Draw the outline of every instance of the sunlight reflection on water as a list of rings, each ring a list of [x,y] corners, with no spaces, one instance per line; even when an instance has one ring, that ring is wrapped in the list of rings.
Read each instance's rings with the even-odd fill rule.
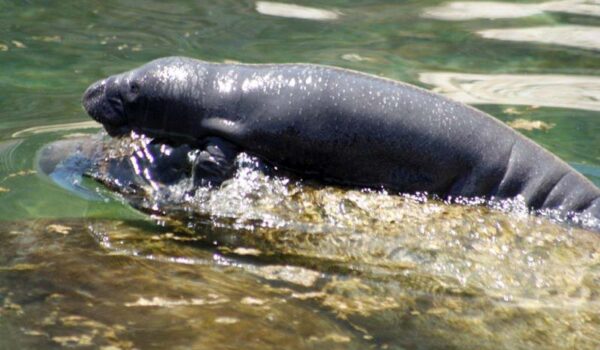
[[[334,20],[339,18],[340,14],[339,12],[300,5],[283,3],[264,1],[256,1],[256,11],[264,15],[283,17],[316,20]]]
[[[504,29],[489,29],[476,32],[484,38],[520,42],[529,42],[558,45],[593,50],[600,50],[600,27],[575,25],[563,25],[559,26],[548,26]]]
[[[570,108],[596,111],[600,111],[600,77],[586,76],[552,75],[524,75],[511,74],[491,75],[443,72],[425,72],[419,74],[419,80],[427,84],[433,85],[436,91],[461,102],[472,104],[496,104],[527,105]]]
[[[449,2],[436,7],[432,7],[425,9],[422,13],[422,17],[452,21],[457,21],[479,19],[491,19],[514,18],[525,17],[542,14],[545,12],[562,12],[590,16],[600,16],[600,1],[594,0],[565,0],[537,3],[512,3],[487,1],[461,2]]]

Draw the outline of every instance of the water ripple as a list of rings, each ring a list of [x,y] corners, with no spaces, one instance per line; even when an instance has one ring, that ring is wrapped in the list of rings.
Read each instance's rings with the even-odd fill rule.
[[[542,14],[545,12],[559,12],[590,16],[600,16],[600,1],[594,0],[566,0],[564,1],[554,1],[536,4],[526,4],[485,1],[479,2],[452,2],[446,3],[440,6],[427,8],[422,12],[422,17],[431,18],[440,20],[457,21],[479,19],[496,19],[525,17]]]
[[[15,157],[14,155],[15,151],[23,141],[22,139],[17,139],[15,140],[8,140],[0,142],[0,173],[7,174],[15,170]]]
[[[472,104],[499,104],[522,105],[533,105],[549,107],[558,107],[578,109],[600,111],[600,77],[586,76],[556,75],[489,75],[443,72],[428,72],[419,74],[419,81],[435,86],[435,91],[462,102]]]
[[[423,12],[421,17],[437,19],[440,20],[457,21],[477,19],[483,18],[487,19],[514,18],[536,15],[543,13],[543,11],[537,4],[519,4],[496,2],[450,2],[437,7],[426,8]]]
[[[545,26],[521,28],[480,30],[476,33],[485,38],[503,40],[507,41],[528,42],[557,45],[593,50],[600,50],[600,27],[573,25],[563,25],[559,26]]]
[[[52,132],[63,132],[72,130],[91,129],[96,129],[101,128],[101,124],[94,121],[87,121],[83,122],[78,122],[57,124],[47,125],[42,125],[29,128],[18,131],[12,134],[12,138],[24,137],[33,135],[38,134]]]

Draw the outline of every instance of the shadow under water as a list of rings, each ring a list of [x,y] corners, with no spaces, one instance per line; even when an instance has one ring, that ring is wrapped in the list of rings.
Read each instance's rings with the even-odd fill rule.
[[[15,278],[21,283],[3,281],[4,306],[1,312],[38,322],[28,326],[22,321],[10,321],[32,337],[43,337],[46,341],[111,342],[144,348],[179,344],[208,346],[227,338],[228,347],[267,348],[285,343],[294,348],[351,347],[445,349],[596,349],[600,344],[600,235],[530,214],[516,202],[500,203],[498,208],[479,205],[477,201],[456,205],[433,200],[420,196],[398,196],[379,191],[325,187],[277,174],[246,154],[239,157],[235,175],[216,188],[194,187],[193,172],[183,166],[190,161],[184,156],[175,168],[156,164],[161,155],[177,156],[177,149],[166,145],[154,145],[142,136],[108,141],[100,136],[83,148],[81,140],[60,141],[41,152],[40,168],[51,175],[57,169],[83,171],[115,191],[134,207],[151,214],[157,225],[92,221],[88,223],[47,223],[32,227],[9,226],[0,236],[16,255],[5,259],[0,276]],[[51,225],[76,226],[79,238],[70,242],[72,234],[48,234]],[[92,166],[68,159],[90,158]],[[69,322],[78,324],[75,338],[67,338],[73,333]],[[51,155],[70,154],[65,160]],[[36,296],[21,292],[29,287]]]

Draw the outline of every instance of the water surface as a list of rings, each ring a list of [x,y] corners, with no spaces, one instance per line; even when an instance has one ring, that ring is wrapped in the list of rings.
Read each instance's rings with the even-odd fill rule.
[[[335,65],[406,81],[472,104],[513,125],[519,120],[545,123],[521,132],[549,149],[600,185],[600,43],[598,39],[600,4],[596,1],[571,0],[542,2],[345,1],[278,3],[228,0],[216,2],[100,1],[0,1],[0,242],[0,348],[260,348],[454,348],[463,349],[596,348],[600,347],[599,258],[600,244],[596,234],[518,213],[507,214],[480,207],[451,206],[381,194],[301,187],[301,192],[288,192],[290,184],[268,180],[263,187],[240,188],[243,179],[209,197],[198,218],[183,213],[166,218],[141,213],[90,180],[82,181],[99,196],[87,198],[58,186],[35,167],[37,151],[49,142],[99,131],[80,107],[81,94],[91,82],[162,56],[184,55],[211,61],[270,62],[304,62]]]

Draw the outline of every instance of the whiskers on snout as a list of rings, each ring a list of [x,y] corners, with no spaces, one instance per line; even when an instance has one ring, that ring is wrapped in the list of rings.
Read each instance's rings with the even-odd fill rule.
[[[82,103],[85,110],[93,119],[102,124],[111,137],[121,135],[128,131],[126,115],[123,102],[117,87],[113,84],[105,79],[97,82],[88,87],[85,92],[82,99]]]

